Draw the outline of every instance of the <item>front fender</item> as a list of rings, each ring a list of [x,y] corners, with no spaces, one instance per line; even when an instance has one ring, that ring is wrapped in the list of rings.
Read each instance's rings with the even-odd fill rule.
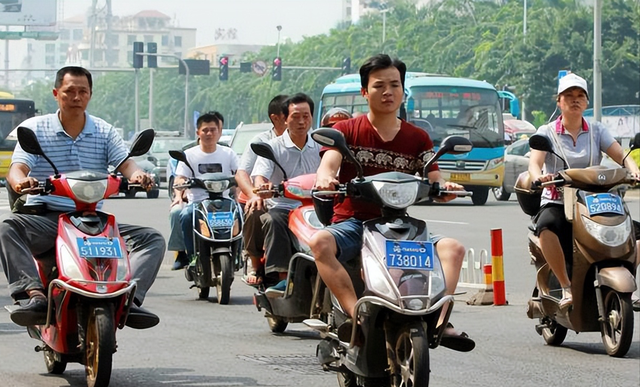
[[[620,293],[630,293],[636,290],[636,286],[635,279],[631,272],[628,269],[621,266],[615,267],[608,267],[600,269],[597,274],[598,286],[606,286]]]

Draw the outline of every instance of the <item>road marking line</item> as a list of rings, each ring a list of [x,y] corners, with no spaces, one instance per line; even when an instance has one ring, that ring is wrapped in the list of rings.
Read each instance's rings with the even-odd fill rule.
[[[452,224],[465,225],[469,225],[469,223],[467,222],[460,222],[450,221],[438,220],[428,219],[424,219],[426,222],[431,223],[439,223]]]

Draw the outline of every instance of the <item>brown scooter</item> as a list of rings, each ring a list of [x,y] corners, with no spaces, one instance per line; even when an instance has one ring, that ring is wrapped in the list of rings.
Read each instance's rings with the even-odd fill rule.
[[[540,319],[535,329],[544,339],[547,344],[557,346],[563,342],[569,329],[578,332],[601,331],[603,343],[608,354],[614,357],[622,357],[627,353],[632,342],[634,319],[631,297],[632,292],[636,289],[635,276],[638,260],[632,220],[627,207],[622,198],[625,185],[638,183],[625,168],[610,168],[597,166],[581,169],[566,169],[558,173],[553,181],[541,184],[559,186],[564,199],[565,216],[572,225],[573,235],[573,256],[568,260],[573,302],[570,308],[560,309],[559,304],[562,294],[561,286],[543,256],[538,239],[533,232],[529,234],[529,251],[537,272],[536,286],[528,303],[527,314],[530,319]],[[526,172],[520,176],[516,185],[518,200],[524,212],[532,216],[537,214],[540,201],[540,186],[532,185]],[[540,135],[530,137],[530,148],[553,153],[561,159],[552,149],[549,139]]]

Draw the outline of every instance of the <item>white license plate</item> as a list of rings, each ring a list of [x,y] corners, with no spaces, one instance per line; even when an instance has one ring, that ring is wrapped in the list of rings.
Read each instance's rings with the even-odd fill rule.
[[[433,270],[434,248],[433,242],[423,241],[400,241],[386,240],[386,264],[388,268],[426,270]]]
[[[78,237],[77,240],[79,255],[84,258],[107,258],[122,259],[123,255],[119,240],[115,238],[112,239],[104,237],[90,237],[84,238]]]

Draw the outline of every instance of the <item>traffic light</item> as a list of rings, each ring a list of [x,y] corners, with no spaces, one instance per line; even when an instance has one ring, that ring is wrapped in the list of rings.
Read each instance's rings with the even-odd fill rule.
[[[273,62],[272,80],[277,81],[281,81],[282,79],[282,62],[280,57],[276,57]]]
[[[153,55],[149,55],[148,57],[147,55],[147,63],[149,68],[157,68],[157,56]],[[157,52],[157,43],[153,42],[148,42],[147,45],[147,53],[150,54],[156,54]]]
[[[142,42],[134,42],[133,45],[133,56],[132,61],[134,69],[135,68],[142,68],[143,66],[143,56],[141,55],[136,55],[139,53],[143,53],[144,51],[144,43]]]
[[[223,56],[219,58],[219,80],[222,81],[227,81],[228,79],[228,65],[229,61],[227,56]]]
[[[346,75],[351,73],[351,58],[349,57],[345,57],[342,62],[342,75]]]

